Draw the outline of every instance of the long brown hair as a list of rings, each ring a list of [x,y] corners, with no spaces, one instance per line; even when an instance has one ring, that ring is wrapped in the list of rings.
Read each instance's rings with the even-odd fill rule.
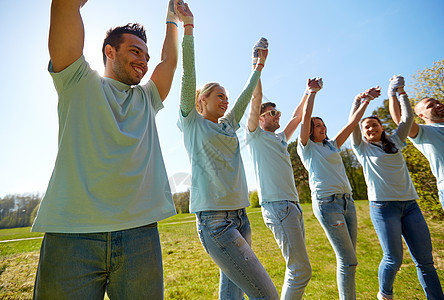
[[[371,116],[369,117],[363,118],[361,121],[361,127],[362,129],[362,124],[365,120],[370,119],[376,120],[381,126],[383,129],[383,131],[381,135],[382,150],[387,153],[393,154],[398,152],[398,150],[395,144],[389,140],[387,139],[385,131],[381,121],[380,120],[377,116]],[[373,143],[371,144],[373,144],[379,147],[380,146]]]
[[[316,119],[320,120],[323,123],[327,131],[327,128],[324,121],[319,117],[312,117],[310,121],[310,138],[314,143],[314,127],[315,125],[313,120]],[[321,142],[325,145],[327,143],[328,137],[326,134],[326,138]]]

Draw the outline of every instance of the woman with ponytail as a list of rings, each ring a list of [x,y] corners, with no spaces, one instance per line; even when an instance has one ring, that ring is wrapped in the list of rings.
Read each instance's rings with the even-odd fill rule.
[[[183,73],[181,87],[180,114],[178,125],[183,134],[184,143],[190,159],[192,172],[192,182],[190,200],[190,212],[195,213],[199,237],[204,248],[220,269],[219,299],[244,299],[244,292],[251,299],[278,299],[278,293],[271,279],[251,248],[251,229],[245,208],[249,206],[248,190],[236,132],[239,128],[239,123],[258,83],[268,52],[266,39],[259,40],[254,49],[257,54],[256,63],[244,89],[232,108],[228,110],[228,93],[219,83],[208,83],[196,92],[193,28],[193,17],[186,3],[183,7],[179,7],[179,14],[184,19],[183,58]]]
[[[397,129],[393,135],[387,136],[380,120],[376,117],[368,117],[361,120],[362,139],[360,129],[357,125],[352,135],[353,150],[362,166],[368,189],[368,197],[370,201],[370,216],[383,251],[383,256],[378,270],[379,286],[378,299],[393,299],[393,285],[396,274],[401,265],[403,254],[402,237],[405,241],[417,268],[418,277],[428,299],[444,299],[442,289],[433,263],[432,248],[430,233],[421,211],[416,201],[419,198],[412,183],[403,155],[401,151],[413,122],[413,112],[408,98],[405,92],[399,92],[400,98],[401,120]],[[398,89],[397,80],[390,80],[389,93]]]

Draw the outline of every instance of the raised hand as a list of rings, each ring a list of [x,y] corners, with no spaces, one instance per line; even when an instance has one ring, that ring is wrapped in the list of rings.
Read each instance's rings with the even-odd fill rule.
[[[388,91],[388,95],[389,97],[394,96],[396,96],[397,90],[401,88],[403,89],[405,85],[405,82],[403,77],[399,74],[400,75],[395,75],[390,78],[390,81]]]
[[[365,91],[357,95],[359,96],[356,96],[360,99],[364,99],[363,102],[365,102],[370,103],[368,102],[380,96],[381,94],[381,89],[378,85],[377,87],[375,87],[368,89]]]
[[[311,92],[317,92],[322,89],[323,85],[323,83],[322,78],[318,77],[314,78],[310,78],[307,81],[307,90],[309,90]]]
[[[259,50],[267,50],[268,48],[268,41],[266,38],[262,37],[261,38],[255,45],[254,45],[252,53],[253,64],[254,66],[257,62],[259,58]]]
[[[167,9],[166,23],[172,23],[176,25],[177,26],[180,20],[177,14],[177,10],[176,10],[178,2],[183,2],[180,0],[169,0],[168,4]]]
[[[188,25],[192,25],[194,28],[194,18],[192,13],[187,3],[185,3],[181,0],[177,2],[177,5],[176,10],[181,21],[183,21],[184,26]]]

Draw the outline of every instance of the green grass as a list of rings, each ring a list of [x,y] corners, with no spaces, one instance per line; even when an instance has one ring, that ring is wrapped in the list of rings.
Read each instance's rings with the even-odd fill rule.
[[[4,240],[17,239],[35,237],[42,237],[44,233],[35,232],[31,232],[31,227],[19,227],[21,228],[1,229],[0,230],[0,241]]]
[[[159,223],[163,255],[164,271],[165,299],[217,299],[218,291],[219,271],[201,245],[196,231],[194,214],[182,214],[167,219]],[[41,239],[9,243],[0,243],[0,299],[31,299],[33,283],[38,260],[38,249]],[[310,204],[303,204],[307,248],[313,270],[313,276],[306,289],[305,299],[338,299],[336,280],[336,262],[334,253],[319,223],[314,216]],[[356,276],[357,299],[374,299],[378,290],[377,271],[382,252],[369,217],[368,201],[357,201],[358,227],[358,243],[357,254],[359,263]],[[285,270],[284,261],[270,230],[264,225],[259,208],[248,210],[253,236],[253,249],[270,275],[280,293]],[[395,281],[395,299],[426,299],[417,278],[416,269],[405,246],[404,262]],[[444,221],[433,220],[426,217],[432,236],[435,264],[442,283],[444,282]],[[25,234],[28,229],[0,231],[0,239],[7,240],[9,236]]]

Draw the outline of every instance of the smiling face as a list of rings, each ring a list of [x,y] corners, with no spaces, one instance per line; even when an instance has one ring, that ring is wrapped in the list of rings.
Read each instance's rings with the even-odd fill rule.
[[[415,113],[427,123],[440,123],[444,122],[444,104],[439,101],[433,98],[426,98],[422,100],[415,106]]]
[[[274,132],[279,128],[280,128],[280,123],[279,125],[281,113],[274,108],[275,107],[269,106],[265,108],[264,112],[260,115],[259,119],[260,127],[264,129],[265,131]],[[273,113],[276,115],[272,116],[270,111],[275,111],[278,113]]]
[[[321,119],[314,117],[313,117],[311,121],[312,121],[311,126],[311,139],[315,142],[323,142],[327,137],[327,129],[324,123]]]
[[[107,56],[107,61],[105,69],[105,76],[111,78],[129,85],[138,85],[148,70],[147,63],[149,60],[148,49],[144,41],[138,37],[132,34],[125,33],[123,36],[123,42],[119,45],[118,50],[110,45],[106,45],[105,51]]]
[[[228,99],[225,88],[221,86],[215,86],[208,95],[201,95],[202,113],[204,118],[216,123],[218,122],[218,119],[224,115],[228,107]]]
[[[365,118],[361,123],[361,127],[362,133],[366,140],[373,143],[381,141],[381,137],[383,132],[384,132],[384,129],[380,122],[376,119],[372,118]]]

